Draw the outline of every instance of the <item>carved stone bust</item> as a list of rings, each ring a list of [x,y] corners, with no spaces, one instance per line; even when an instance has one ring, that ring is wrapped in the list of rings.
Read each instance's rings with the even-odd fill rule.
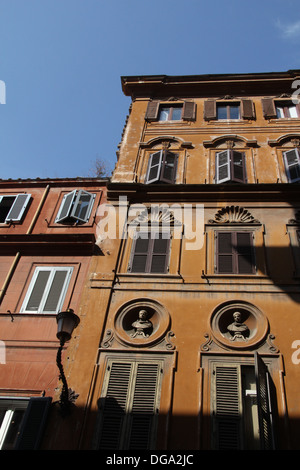
[[[132,326],[135,330],[135,332],[131,334],[131,337],[141,336],[144,337],[149,337],[151,333],[152,327],[152,323],[151,321],[147,319],[148,314],[146,310],[145,309],[141,309],[138,314],[138,319],[133,322]]]
[[[250,332],[248,326],[241,321],[241,314],[238,310],[233,313],[233,322],[227,326],[227,329],[231,335],[231,341],[236,341],[234,340],[243,341],[247,341]]]

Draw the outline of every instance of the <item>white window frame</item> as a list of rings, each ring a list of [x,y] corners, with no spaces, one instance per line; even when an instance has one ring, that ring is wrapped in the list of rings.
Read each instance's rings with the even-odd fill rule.
[[[20,311],[21,313],[44,314],[54,314],[59,312],[63,304],[69,284],[73,271],[73,267],[51,266],[39,266],[35,268],[35,269]],[[67,271],[67,274],[63,284],[57,305],[55,311],[44,311],[44,307],[47,300],[54,277],[57,271]],[[26,308],[34,287],[39,274],[39,273],[43,271],[51,271],[45,287],[38,309],[36,311],[30,310]]]
[[[90,193],[84,190],[74,190],[64,195],[59,209],[57,215],[55,219],[55,223],[63,223],[69,220],[77,222],[85,223],[89,220],[94,202],[96,197],[96,193]],[[89,195],[90,199],[87,210],[85,218],[80,217],[75,215],[76,211],[82,195]],[[65,210],[65,214],[62,216],[63,210]],[[64,209],[67,203],[67,210]]]
[[[10,198],[14,197],[15,198],[12,204],[6,217],[4,222],[0,223],[18,222],[20,221],[23,215],[29,201],[31,197],[31,194],[26,194],[22,193],[20,194],[9,194],[1,195],[0,198],[0,205],[3,200],[8,197]],[[21,205],[19,209],[16,214],[12,217],[15,209],[21,201]]]
[[[287,176],[288,180],[289,183],[298,182],[300,181],[300,177],[292,179],[290,169],[291,166],[297,166],[300,173],[300,153],[298,148],[293,148],[295,149],[288,150],[283,152],[284,162]],[[297,161],[294,164],[290,165],[289,166],[288,159],[288,154],[292,152],[295,152],[296,157]]]
[[[29,403],[29,399],[15,399],[17,398],[12,399],[0,397],[0,410],[6,410],[4,417],[0,426],[0,450],[2,449],[8,432],[13,418],[14,412],[17,409],[23,409],[24,413],[27,408]]]

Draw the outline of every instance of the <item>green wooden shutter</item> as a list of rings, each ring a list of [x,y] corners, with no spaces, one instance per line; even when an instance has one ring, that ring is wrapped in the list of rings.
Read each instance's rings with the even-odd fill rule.
[[[19,436],[16,443],[15,450],[38,450],[42,437],[43,430],[44,430],[51,403],[51,397],[34,397],[29,400],[29,403],[24,416]]]
[[[242,448],[241,418],[242,414],[242,397],[241,374],[240,364],[220,363],[213,366],[212,387],[212,400],[213,422],[213,447],[220,450],[237,450]]]
[[[6,222],[11,222],[11,221],[15,222],[20,221],[28,204],[31,197],[31,195],[29,194],[20,194],[15,197],[15,198],[14,202],[9,212],[6,217]]]

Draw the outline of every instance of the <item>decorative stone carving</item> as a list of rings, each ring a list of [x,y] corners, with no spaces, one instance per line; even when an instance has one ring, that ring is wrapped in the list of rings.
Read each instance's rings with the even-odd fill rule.
[[[242,207],[238,206],[226,206],[218,211],[215,215],[215,220],[209,220],[209,223],[217,223],[221,224],[228,223],[243,223],[247,224],[252,223],[252,224],[257,223],[261,223],[256,219],[254,218],[248,210]]]
[[[146,319],[148,314],[146,310],[145,309],[141,309],[138,315],[138,319],[134,321],[132,325],[135,330],[135,332],[131,334],[131,337],[134,338],[139,335],[143,337],[149,337],[151,333],[153,326],[151,321]]]
[[[248,336],[250,331],[247,325],[243,324],[241,320],[241,312],[237,311],[233,313],[233,322],[227,326],[227,329],[231,335],[231,341],[247,341]]]

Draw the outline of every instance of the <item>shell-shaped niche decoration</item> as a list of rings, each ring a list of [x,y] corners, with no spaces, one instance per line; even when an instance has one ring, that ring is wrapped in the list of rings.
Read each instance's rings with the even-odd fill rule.
[[[250,212],[246,209],[242,207],[238,206],[226,206],[218,211],[215,215],[215,220],[209,220],[209,223],[218,223],[222,224],[229,223],[242,223],[247,224],[252,223],[250,224],[261,223],[256,219],[254,218]]]

